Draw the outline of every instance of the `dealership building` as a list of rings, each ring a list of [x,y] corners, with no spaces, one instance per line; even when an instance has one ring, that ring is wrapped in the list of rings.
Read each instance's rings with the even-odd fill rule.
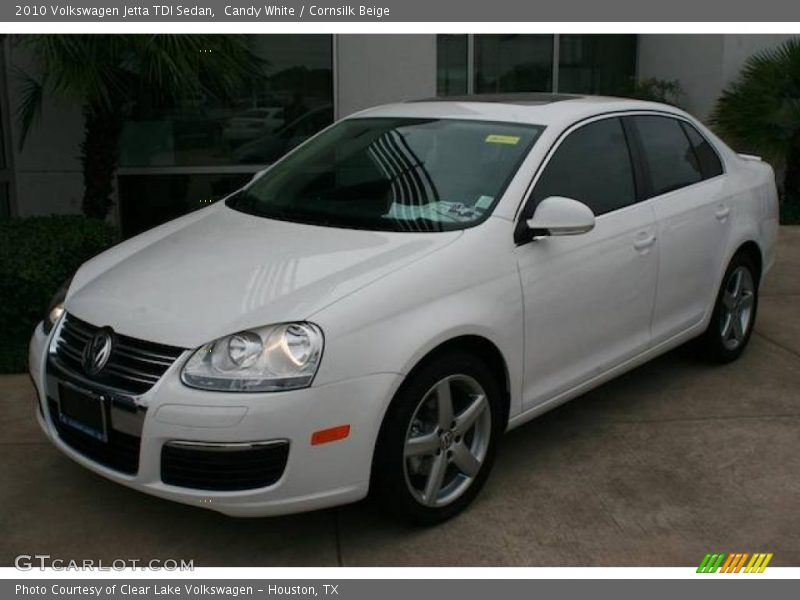
[[[131,97],[120,146],[113,218],[127,237],[220,198],[248,180],[252,174],[334,120],[373,105],[426,97],[469,94],[537,92],[626,95],[635,81],[652,78],[678,81],[683,91],[681,105],[702,120],[707,117],[724,86],[734,78],[749,55],[782,42],[788,35],[555,35],[533,34],[416,35],[254,35],[249,38],[254,51],[264,59],[264,71],[236,97],[223,102],[209,97],[197,97],[179,107],[158,105]],[[19,125],[15,117],[22,94],[21,72],[36,75],[28,56],[13,37],[5,37],[0,46],[0,217],[79,212],[83,191],[79,149],[83,134],[82,107],[45,96],[42,115],[20,149]]]

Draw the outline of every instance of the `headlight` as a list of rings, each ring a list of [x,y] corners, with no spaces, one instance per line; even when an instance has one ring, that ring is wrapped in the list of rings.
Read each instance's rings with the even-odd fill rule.
[[[53,327],[61,317],[64,311],[64,303],[66,295],[72,280],[72,276],[60,286],[60,287],[51,300],[43,319],[43,329],[45,334],[49,335]]]
[[[225,391],[258,392],[288,390],[306,387],[310,385],[317,371],[323,350],[323,334],[317,325],[304,322],[273,325],[236,333],[206,344],[195,351],[183,368],[181,378],[186,385],[202,389]]]

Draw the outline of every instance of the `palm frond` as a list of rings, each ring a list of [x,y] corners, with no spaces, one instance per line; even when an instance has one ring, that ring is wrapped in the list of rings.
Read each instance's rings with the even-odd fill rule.
[[[792,38],[777,47],[761,51],[747,60],[739,75],[722,93],[715,106],[710,118],[711,124],[717,132],[738,150],[761,154],[780,163],[800,133],[800,39]]]
[[[187,104],[208,95],[224,99],[235,97],[246,86],[261,77],[267,64],[250,50],[248,37],[240,35],[194,35],[152,34],[95,35],[80,34],[76,35],[41,35],[19,36],[18,41],[30,54],[38,72],[47,75],[47,92],[101,112],[122,116],[125,104],[144,98],[156,105]],[[27,134],[39,114],[44,88],[30,76],[23,84],[24,98],[19,115],[23,131]]]
[[[43,82],[35,79],[27,73],[18,68],[15,68],[14,74],[18,82],[21,100],[17,110],[17,116],[20,126],[20,131],[19,148],[21,151],[33,125],[37,122],[41,114],[44,86]]]

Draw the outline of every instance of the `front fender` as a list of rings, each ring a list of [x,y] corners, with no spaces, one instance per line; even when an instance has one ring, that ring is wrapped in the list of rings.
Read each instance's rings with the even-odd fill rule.
[[[465,335],[479,336],[494,344],[503,356],[508,373],[511,398],[510,412],[512,416],[520,411],[524,346],[522,293],[516,263],[508,247],[511,243],[511,224],[503,220],[492,225],[492,218],[475,230],[487,229],[479,234],[469,231],[456,242],[320,311],[309,318],[322,327],[326,339],[324,353],[315,384],[321,385],[342,379],[377,373],[408,374],[427,353],[448,340]],[[498,229],[507,234],[489,244]],[[381,400],[388,406],[390,398]]]

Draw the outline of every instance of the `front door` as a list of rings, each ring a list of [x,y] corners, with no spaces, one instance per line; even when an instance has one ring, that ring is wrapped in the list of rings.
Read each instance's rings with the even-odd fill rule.
[[[654,211],[648,202],[637,202],[637,192],[626,135],[619,117],[595,120],[570,132],[552,154],[535,186],[522,217],[530,217],[537,203],[549,196],[565,196],[586,203],[597,216],[594,231],[580,235],[560,237],[544,237],[519,245],[516,249],[525,306],[525,368],[523,402],[526,409],[550,400],[620,364],[646,350],[651,340],[650,329],[656,285],[658,252]]]

